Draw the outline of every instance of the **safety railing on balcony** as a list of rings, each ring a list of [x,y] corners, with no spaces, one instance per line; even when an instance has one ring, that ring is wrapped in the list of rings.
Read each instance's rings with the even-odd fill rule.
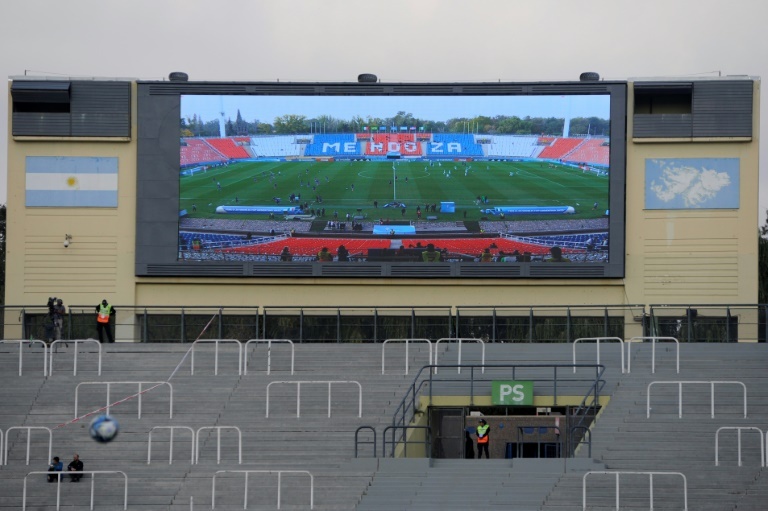
[[[142,342],[192,342],[198,339],[255,339],[288,338],[297,343],[316,342],[347,342],[380,343],[389,338],[481,338],[485,343],[502,342],[530,343],[555,342],[573,342],[576,338],[595,337],[615,337],[626,338],[638,336],[674,337],[683,342],[706,342],[765,341],[768,337],[768,304],[679,305],[659,304],[531,305],[509,306],[375,306],[323,307],[223,306],[215,305],[183,306],[141,306],[114,304],[117,312],[110,325],[117,341]],[[5,305],[4,309],[1,339],[45,340],[49,336],[44,321],[48,312],[45,306],[23,305]],[[70,305],[64,320],[64,340],[97,338],[94,305]]]

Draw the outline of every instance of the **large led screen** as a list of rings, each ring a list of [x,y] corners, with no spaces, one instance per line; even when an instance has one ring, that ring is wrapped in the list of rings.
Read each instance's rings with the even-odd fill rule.
[[[554,93],[427,94],[423,92],[379,94],[292,94],[271,86],[268,93],[237,94],[204,92],[190,84],[177,95],[177,133],[175,265],[233,264],[278,275],[388,276],[393,268],[422,266],[408,275],[432,276],[622,276],[623,260],[612,247],[616,239],[623,248],[624,119],[617,107],[624,107],[623,87],[560,86]],[[296,267],[313,268],[309,273],[296,272]]]

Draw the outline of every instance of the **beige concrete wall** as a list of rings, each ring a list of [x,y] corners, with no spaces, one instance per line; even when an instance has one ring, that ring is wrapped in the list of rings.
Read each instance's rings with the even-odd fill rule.
[[[134,276],[136,197],[136,90],[133,86],[132,133],[131,142],[40,139],[36,141],[9,140],[8,173],[7,305],[44,304],[48,296],[62,296],[68,304],[94,304],[106,297],[114,304],[137,305],[399,306],[424,305],[584,305],[652,303],[757,303],[757,249],[759,85],[755,83],[754,134],[752,141],[665,142],[643,143],[632,140],[631,115],[628,120],[627,165],[627,215],[626,278],[582,281],[553,279],[494,281],[490,280],[288,279],[138,278]],[[738,157],[741,162],[741,204],[739,210],[644,211],[644,159],[664,157]],[[119,160],[118,208],[25,208],[25,156],[116,156]],[[63,247],[64,234],[73,235],[69,248]],[[630,83],[629,113],[634,107]],[[9,93],[9,125],[11,108]]]
[[[100,141],[45,137],[35,140],[16,141],[9,136],[8,163],[7,241],[6,268],[6,305],[45,305],[49,296],[62,297],[66,303],[95,304],[105,298],[114,303],[133,303],[135,283],[134,270],[136,199],[136,88],[134,83],[132,92],[131,141]],[[25,160],[26,156],[118,157],[118,208],[25,208]],[[63,242],[66,233],[72,236],[70,246],[65,248]],[[11,127],[12,104],[9,93],[8,122]]]
[[[751,141],[735,141],[716,139],[695,142],[690,140],[647,142],[632,138],[632,121],[628,118],[627,169],[626,260],[625,285],[628,303],[669,304],[681,303],[712,304],[757,303],[757,255],[759,107],[760,83],[754,82],[753,136]],[[687,210],[644,210],[645,160],[654,158],[738,158],[740,162],[740,208],[732,210],[691,209]],[[633,94],[630,86],[627,111],[632,112],[634,107]]]

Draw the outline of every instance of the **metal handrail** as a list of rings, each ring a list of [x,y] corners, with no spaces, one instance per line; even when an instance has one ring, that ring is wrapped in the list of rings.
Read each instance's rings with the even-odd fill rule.
[[[49,364],[49,371],[48,375],[52,377],[53,369],[53,363],[54,345],[61,343],[74,343],[74,352],[73,375],[77,375],[78,345],[81,342],[95,343],[98,348],[98,375],[101,376],[102,364],[102,347],[100,341],[93,339],[76,339],[74,340],[56,340],[52,342],[49,348],[50,363]]]
[[[680,369],[680,347],[678,339],[674,337],[652,336],[640,336],[634,337],[625,342],[627,349],[628,362],[627,365],[627,372],[631,373],[631,354],[630,352],[632,343],[637,341],[652,340],[652,373],[655,374],[655,363],[656,359],[655,355],[656,349],[656,341],[672,341],[676,343],[676,371],[679,375]]]
[[[586,498],[586,480],[588,475],[615,475],[616,479],[616,495],[615,500],[616,510],[620,509],[620,504],[619,500],[620,494],[619,476],[623,474],[630,475],[649,475],[650,481],[650,509],[653,509],[654,496],[653,491],[653,475],[678,475],[682,477],[683,481],[684,503],[684,511],[688,509],[687,505],[688,501],[687,496],[687,478],[682,472],[667,472],[629,471],[589,471],[583,475],[582,488],[582,510],[587,511]]]
[[[171,383],[166,381],[116,381],[102,382],[91,381],[77,383],[75,395],[75,412],[74,419],[78,418],[79,389],[81,385],[107,385],[107,405],[104,407],[108,415],[110,407],[111,407],[133,397],[126,398],[115,403],[110,403],[111,384],[138,384],[138,393],[134,395],[138,397],[138,418],[141,419],[141,406],[142,400],[141,395],[161,385],[168,385],[170,398],[169,407],[169,418],[173,418],[173,387]],[[142,384],[148,384],[153,386],[142,391]]]
[[[173,441],[174,431],[177,429],[182,429],[187,430],[192,434],[191,445],[191,456],[190,463],[194,465],[195,459],[195,439],[196,437],[195,432],[190,426],[155,426],[149,431],[148,438],[147,460],[147,464],[151,464],[151,457],[152,435],[153,431],[160,429],[166,429],[170,430],[169,451],[169,460],[168,465],[172,464],[173,454]]]
[[[56,510],[60,510],[60,492],[62,475],[91,475],[90,510],[93,510],[94,498],[95,474],[121,474],[124,478],[124,495],[123,510],[127,510],[128,490],[128,479],[126,473],[121,471],[69,471],[65,474],[61,472],[33,471],[24,476],[23,485],[22,511],[26,511],[27,478],[31,475],[57,475],[57,487]]]
[[[198,339],[193,342],[190,351],[191,364],[190,368],[191,370],[190,374],[194,376],[194,355],[195,351],[194,349],[196,345],[204,343],[215,343],[214,369],[214,375],[218,376],[218,366],[219,344],[220,342],[231,343],[237,343],[238,347],[238,375],[242,375],[243,357],[243,345],[238,339]]]
[[[247,509],[248,501],[248,475],[252,473],[273,474],[278,474],[277,495],[277,509],[281,509],[281,490],[282,474],[307,474],[310,479],[310,510],[314,509],[314,477],[309,471],[301,470],[219,470],[213,475],[212,482],[212,492],[211,509],[215,509],[216,483],[216,479],[219,474],[230,473],[243,473],[245,476],[245,485],[243,509]]]
[[[382,375],[385,374],[385,348],[387,343],[394,342],[405,342],[405,375],[409,375],[409,346],[410,342],[426,342],[429,350],[429,356],[428,363],[432,365],[433,355],[432,344],[430,340],[425,338],[406,338],[402,339],[388,339],[382,342]]]
[[[361,426],[356,429],[355,434],[355,458],[358,458],[358,448],[359,444],[373,444],[373,452],[375,457],[377,446],[377,436],[375,428],[371,426]],[[359,433],[363,430],[369,430],[373,432],[373,441],[369,442],[359,441]]]
[[[47,431],[49,436],[48,449],[48,460],[50,460],[52,455],[52,431],[50,428],[41,426],[15,426],[9,427],[6,431],[5,442],[3,453],[0,454],[0,464],[2,464],[2,455],[4,453],[5,465],[8,465],[8,461],[10,437],[10,432],[13,430],[27,430],[26,457],[26,465],[29,465],[30,458],[31,436],[31,430],[36,429]],[[3,437],[0,433],[0,439]],[[0,447],[2,447],[1,441],[0,443]]]
[[[31,340],[0,340],[0,344],[6,344],[19,343],[19,370],[18,375],[22,377],[22,367],[23,351],[22,347],[24,343],[29,343],[30,347],[31,347],[33,343],[39,343],[43,345],[43,357],[44,361],[43,376],[48,376],[48,347],[47,343],[41,340],[29,339]]]
[[[250,339],[245,344],[244,349],[247,351],[248,345],[252,343],[267,343],[267,375],[271,374],[271,345],[273,342],[280,343],[286,343],[290,344],[291,350],[291,375],[294,375],[295,357],[295,347],[293,341],[288,339]],[[247,376],[247,367],[248,363],[247,358],[247,352],[243,361],[243,374]]]
[[[320,383],[328,385],[328,417],[331,418],[331,386],[333,383],[342,384],[354,384],[358,386],[359,394],[358,403],[359,401],[359,406],[358,417],[362,417],[362,386],[358,381],[350,380],[346,381],[310,380],[306,381],[275,381],[271,382],[267,385],[266,396],[266,417],[269,418],[269,392],[272,385],[277,384],[297,384],[297,412],[296,417],[300,417],[300,388],[302,383],[307,383],[316,384]]]
[[[429,386],[429,403],[432,404],[433,387],[435,382],[448,381],[452,382],[461,381],[456,379],[441,380],[436,378],[434,374],[435,365],[425,365],[419,370],[394,413],[392,421],[393,426],[403,426],[410,423],[414,416],[417,408],[416,400],[424,386]],[[537,368],[551,368],[553,372],[553,378],[545,381],[554,381],[554,400],[557,404],[558,390],[557,384],[558,380],[557,368],[573,368],[574,364],[498,364],[470,365],[465,364],[461,367],[470,369],[470,374],[465,382],[469,384],[470,400],[472,404],[474,397],[475,368],[491,369],[493,368],[512,369],[511,379],[515,380],[515,372],[518,368],[522,369]],[[576,366],[595,369],[595,378],[589,380],[591,383],[579,409],[584,411],[598,405],[600,393],[606,382],[601,378],[605,371],[605,366],[598,364],[575,364]],[[564,381],[571,382],[582,382],[587,380],[570,378]],[[457,367],[456,365],[440,365],[441,368],[448,368]],[[585,404],[592,395],[592,405]],[[410,410],[412,410],[410,417],[406,417]]]
[[[621,373],[625,374],[625,357],[623,343],[624,343],[623,339],[616,337],[587,337],[583,338],[578,338],[574,340],[572,349],[573,353],[573,364],[576,364],[576,344],[581,341],[596,341],[596,363],[600,365],[600,341],[619,341],[620,345],[619,345],[621,353]],[[576,372],[576,368],[574,366],[574,373]]]
[[[761,467],[766,467],[766,456],[764,439],[762,429],[755,427],[724,426],[719,428],[716,432],[715,439],[715,466],[719,466],[719,435],[721,430],[737,430],[737,438],[738,466],[742,467],[742,459],[741,455],[742,451],[742,445],[741,440],[742,434],[742,430],[750,430],[757,431],[759,435],[761,448],[760,450],[761,460]]]
[[[217,433],[217,464],[220,464],[221,456],[221,429],[227,429],[236,430],[238,437],[238,464],[242,464],[242,433],[239,427],[233,426],[206,426],[198,428],[195,437],[195,464],[199,464],[199,443],[201,430],[215,429]]]
[[[715,406],[714,401],[714,388],[715,384],[731,384],[740,385],[743,389],[743,400],[744,418],[747,418],[747,390],[744,383],[736,381],[655,381],[649,383],[647,387],[647,418],[650,418],[650,401],[651,393],[650,395],[651,386],[665,384],[675,384],[679,386],[678,395],[678,412],[679,418],[682,418],[682,388],[683,384],[708,384],[711,388],[711,418],[715,417],[714,410]]]
[[[390,425],[385,428],[382,434],[382,457],[387,457],[386,447],[389,442],[392,446],[391,455],[394,459],[395,451],[395,446],[398,442],[402,442],[403,446],[403,456],[407,457],[407,445],[410,443],[423,443],[418,441],[408,441],[405,435],[408,430],[422,429],[425,430],[425,438],[423,444],[429,460],[431,457],[431,429],[429,426],[409,425]],[[399,440],[395,440],[395,430],[403,430]],[[386,433],[392,429],[392,440],[387,442]]]
[[[581,442],[585,443],[588,447],[588,457],[592,458],[592,449],[591,430],[588,426],[579,425],[569,428],[569,447],[570,457],[574,457],[576,448],[575,445],[576,443],[574,435],[575,431],[580,430],[584,431]],[[583,439],[588,438],[588,441]]]
[[[453,338],[440,338],[435,343],[434,361],[435,369],[435,373],[437,373],[438,361],[438,353],[439,343],[443,341],[449,342],[450,341],[458,341],[458,361],[457,359],[458,374],[461,374],[462,360],[462,344],[464,341],[469,342],[480,343],[481,347],[481,358],[482,372],[484,372],[485,358],[485,343],[482,339],[472,338],[466,338],[457,337]]]

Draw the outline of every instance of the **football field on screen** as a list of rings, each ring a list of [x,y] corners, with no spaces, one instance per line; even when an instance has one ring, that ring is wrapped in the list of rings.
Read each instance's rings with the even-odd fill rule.
[[[416,206],[422,207],[422,218],[426,218],[425,204],[438,204],[437,214],[441,220],[457,220],[500,219],[479,210],[499,206],[572,206],[576,212],[567,219],[601,218],[608,207],[608,175],[600,176],[572,167],[544,162],[524,162],[476,161],[472,162],[388,160],[384,161],[286,162],[239,162],[180,177],[180,209],[186,209],[190,218],[251,219],[265,218],[266,215],[215,214],[217,206],[276,205],[275,198],[280,198],[280,206],[294,206],[289,200],[291,193],[300,196],[300,203],[309,203],[309,208],[325,208],[325,217],[330,219],[336,211],[340,217],[363,214],[372,219],[384,218],[401,219],[403,215],[400,207],[383,207],[389,203],[401,203],[406,205],[405,219],[417,219]],[[508,215],[505,220],[553,219],[552,215],[529,215],[512,217]],[[440,202],[455,202],[456,213],[448,214],[439,212]],[[486,204],[477,204],[478,197],[487,197]]]

